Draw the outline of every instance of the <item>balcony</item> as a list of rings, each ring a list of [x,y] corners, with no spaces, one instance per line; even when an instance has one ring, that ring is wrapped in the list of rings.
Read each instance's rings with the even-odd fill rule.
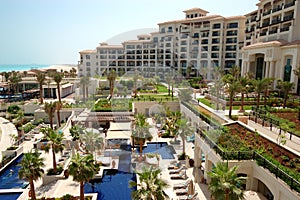
[[[263,13],[263,16],[269,15],[270,14],[272,10],[271,9]]]
[[[281,32],[289,31],[289,27],[283,27],[285,28],[281,28],[280,31]]]
[[[209,36],[209,32],[205,33],[202,33],[201,37],[208,37]]]
[[[221,49],[218,47],[212,47],[211,51],[219,51]]]
[[[250,40],[251,38],[251,36],[246,36],[246,40]]]
[[[293,19],[293,14],[285,16],[284,15],[283,21],[288,21]]]
[[[250,22],[252,22],[256,21],[257,17],[258,16],[253,16],[255,17],[251,17]]]
[[[272,13],[274,13],[278,11],[282,10],[282,6],[280,6],[278,5],[277,7],[272,9]]]
[[[212,36],[219,36],[220,35],[219,32],[213,32]]]
[[[269,35],[274,34],[278,32],[276,28],[275,30],[271,30],[269,31]]]
[[[204,40],[200,43],[203,44],[208,44],[208,40]]]
[[[270,24],[269,20],[268,22],[263,22],[261,28],[262,26],[262,28],[270,25]]]
[[[215,53],[211,54],[211,58],[219,58],[219,54],[213,54]]]
[[[218,40],[212,40],[212,44],[219,44],[221,42]]]
[[[236,58],[236,55],[234,54],[230,54],[232,53],[228,54],[226,52],[225,57],[226,58]]]
[[[295,0],[292,2],[288,3],[284,5],[284,8],[288,8],[295,5]]]
[[[226,41],[227,44],[234,43],[238,42],[236,41],[238,40],[228,39]]]
[[[264,32],[260,33],[260,36],[264,36],[268,33],[267,32]]]
[[[234,47],[226,47],[226,49],[224,50],[229,51],[236,51],[236,48]],[[251,38],[251,37],[250,36],[250,38]]]
[[[276,24],[281,22],[281,19],[279,18],[275,18],[277,19],[273,19],[271,22],[271,25]]]

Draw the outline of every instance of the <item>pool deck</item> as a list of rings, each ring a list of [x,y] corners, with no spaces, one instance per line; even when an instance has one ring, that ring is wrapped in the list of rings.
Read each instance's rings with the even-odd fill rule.
[[[79,195],[79,183],[73,181],[73,177],[70,176],[66,179],[58,180],[46,185],[42,185],[42,180],[40,179],[35,182],[36,191],[37,197],[60,197],[66,194]],[[185,180],[171,180],[169,173],[168,166],[171,161],[177,160],[177,156],[182,152],[182,145],[173,145],[176,152],[175,159],[160,159],[158,165],[162,170],[161,177],[167,181],[170,187],[167,190],[169,195],[173,200],[178,199],[174,190],[173,189],[173,184],[181,183]],[[8,121],[0,117],[0,126],[2,130],[2,135],[0,143],[0,150],[4,150],[8,147],[10,143],[10,139],[7,133],[16,132],[12,126]],[[198,194],[198,198],[202,200],[210,199],[210,193],[208,189],[208,185],[199,183],[194,183],[195,190]],[[154,125],[153,121],[149,117],[148,122],[152,126],[149,130],[153,137],[152,142],[170,142],[171,139],[167,138],[162,138],[158,137],[158,133],[157,129]],[[25,141],[22,145],[25,153],[33,149],[34,140],[42,137],[42,134],[35,134],[33,139],[29,141]],[[46,170],[47,169],[52,167],[52,154],[43,153],[42,155],[45,159]],[[194,158],[194,150],[193,148],[194,144],[186,142],[186,154],[190,156],[190,158]],[[193,168],[186,168],[186,174],[188,178],[194,181]],[[27,199],[28,189],[25,189],[25,192],[19,198],[19,200]],[[104,169],[111,168],[111,165],[106,167],[101,167],[98,179],[102,176]],[[66,137],[69,137],[68,127],[66,127],[64,133]],[[10,189],[9,192],[14,191],[14,192],[23,191],[22,189]],[[116,163],[115,168],[118,169],[118,161],[115,157],[114,159]],[[256,199],[254,198],[246,198],[249,199]],[[59,155],[56,157],[59,158]],[[0,192],[4,192],[3,190]]]

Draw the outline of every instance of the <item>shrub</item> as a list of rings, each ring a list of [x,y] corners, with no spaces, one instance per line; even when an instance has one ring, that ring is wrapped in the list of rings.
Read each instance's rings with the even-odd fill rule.
[[[63,170],[62,166],[57,166],[57,170],[56,173],[54,173],[53,168],[52,168],[47,171],[47,175],[57,175],[61,174]]]

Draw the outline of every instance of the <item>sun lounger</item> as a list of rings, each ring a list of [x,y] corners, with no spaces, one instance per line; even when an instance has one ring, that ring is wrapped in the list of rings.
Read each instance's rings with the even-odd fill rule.
[[[188,191],[188,189],[187,188],[184,188],[175,190],[173,191],[177,194],[175,195],[187,195]]]
[[[169,170],[176,169],[180,168],[181,164],[181,162],[179,161],[173,161],[175,162],[171,162],[171,163],[168,167]]]
[[[170,178],[173,179],[181,179],[186,180],[188,178],[185,172],[186,171],[183,171],[178,174],[174,174],[170,175]]]
[[[197,192],[192,195],[190,195],[178,196],[178,200],[195,200],[198,194]]]
[[[177,174],[181,172],[183,172],[181,171],[186,169],[185,166],[181,166],[179,169],[171,170],[170,169],[169,174]]]
[[[174,184],[173,188],[174,190],[178,189],[187,188],[191,180],[190,179],[186,181],[181,183],[175,184]]]

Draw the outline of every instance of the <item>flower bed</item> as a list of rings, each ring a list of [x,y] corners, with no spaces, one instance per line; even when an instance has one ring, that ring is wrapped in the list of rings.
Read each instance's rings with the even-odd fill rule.
[[[250,130],[243,126],[238,123],[233,123],[235,124],[230,124],[226,126],[229,130],[231,137],[230,138],[235,137],[240,139],[240,141],[236,140],[233,142],[240,144],[241,146],[235,148],[239,149],[242,147],[245,149],[254,150],[256,151],[291,176],[297,180],[300,180],[300,157],[277,144]],[[225,146],[222,143],[221,146]]]

